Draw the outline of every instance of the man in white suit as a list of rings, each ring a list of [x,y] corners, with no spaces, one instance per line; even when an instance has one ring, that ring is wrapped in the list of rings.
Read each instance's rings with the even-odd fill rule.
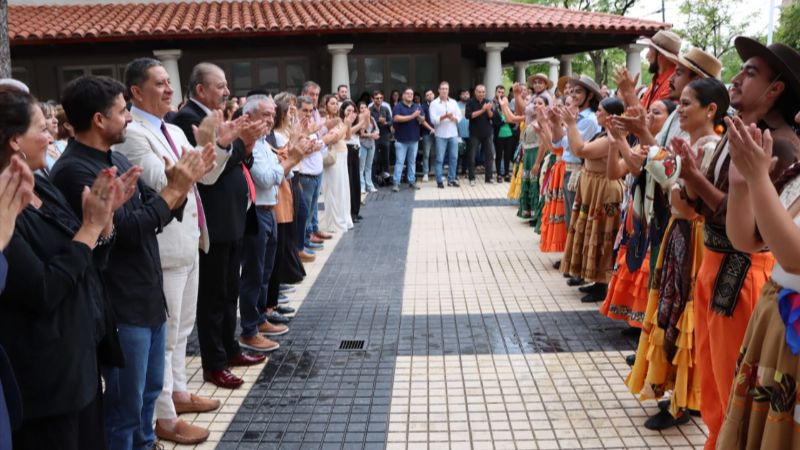
[[[183,221],[173,221],[158,235],[159,251],[163,274],[163,287],[168,310],[163,388],[156,402],[156,434],[159,438],[183,444],[196,444],[208,439],[209,431],[178,419],[179,413],[204,412],[219,408],[219,401],[199,397],[188,393],[185,360],[187,340],[195,321],[198,295],[199,249],[208,252],[209,240],[202,203],[196,187],[187,194]],[[125,82],[132,105],[131,110],[132,122],[128,125],[126,142],[114,146],[113,150],[124,154],[133,163],[144,168],[140,180],[157,191],[166,186],[165,161],[176,162],[184,151],[194,151],[180,127],[163,122],[163,117],[170,109],[173,91],[170,85],[169,75],[160,62],[151,58],[138,58],[127,65],[125,73]],[[195,131],[198,151],[216,152],[216,166],[199,181],[204,184],[213,184],[224,170],[232,141],[238,137],[239,127],[231,122],[223,123],[221,114],[209,116]]]

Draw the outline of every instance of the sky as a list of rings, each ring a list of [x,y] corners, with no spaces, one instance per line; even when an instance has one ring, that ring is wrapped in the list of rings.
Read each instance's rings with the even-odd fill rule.
[[[750,26],[747,30],[748,34],[762,34],[766,35],[768,26],[768,10],[769,0],[744,0],[737,7],[743,8],[743,14],[755,13],[756,15]],[[661,20],[661,0],[638,0],[636,4],[628,15],[630,16],[654,20]],[[685,18],[680,14],[679,7],[683,0],[664,0],[666,12],[666,22],[673,24],[674,27],[680,28]],[[774,21],[777,25],[780,10],[776,9]],[[775,0],[776,5],[780,4],[782,0]]]

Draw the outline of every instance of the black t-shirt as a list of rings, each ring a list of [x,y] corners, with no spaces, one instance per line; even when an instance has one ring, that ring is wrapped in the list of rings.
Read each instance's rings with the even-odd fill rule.
[[[473,97],[466,104],[465,111],[465,115],[469,122],[469,132],[471,137],[473,136],[482,139],[489,137],[493,135],[493,130],[491,120],[486,112],[483,113],[476,117],[472,118],[472,113],[480,110],[483,106],[489,102],[485,97],[483,101],[479,101]]]

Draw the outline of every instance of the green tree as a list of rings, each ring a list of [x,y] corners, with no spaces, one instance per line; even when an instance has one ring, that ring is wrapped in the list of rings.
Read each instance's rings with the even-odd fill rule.
[[[680,11],[686,17],[685,28],[675,30],[684,40],[694,46],[702,49],[720,58],[733,48],[733,39],[744,32],[749,21],[753,19],[752,15],[743,17],[737,14],[738,7],[743,4],[743,0],[683,0],[680,6]]]
[[[598,84],[609,84],[613,67],[618,65],[620,60],[624,65],[625,53],[619,49],[602,49],[590,51],[577,55],[573,61],[573,72],[581,74],[593,73],[593,77]],[[546,5],[576,10],[606,13],[623,16],[636,4],[637,0],[516,0],[521,2]],[[588,57],[589,71],[583,64],[588,60],[584,59]]]
[[[776,40],[792,47],[796,49],[800,47],[800,3],[796,2],[782,8],[780,19],[776,35]]]

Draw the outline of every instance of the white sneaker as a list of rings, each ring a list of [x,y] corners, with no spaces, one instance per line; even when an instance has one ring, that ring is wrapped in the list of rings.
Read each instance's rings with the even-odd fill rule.
[[[374,193],[379,191],[374,187],[370,187],[369,190],[370,193]]]
[[[296,292],[297,288],[289,284],[280,284],[279,291],[281,293],[286,294]]]
[[[290,301],[289,297],[282,293],[279,294],[278,303],[281,304],[286,304],[290,302]]]
[[[476,185],[476,181],[474,180],[470,180],[469,182],[470,186],[474,186]]]
[[[423,177],[422,181],[424,182],[428,182],[429,181],[429,177],[426,173]]]

